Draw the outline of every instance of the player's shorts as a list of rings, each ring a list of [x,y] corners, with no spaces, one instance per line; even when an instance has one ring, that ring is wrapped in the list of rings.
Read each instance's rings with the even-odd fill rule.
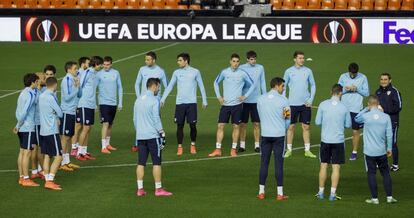
[[[87,125],[87,126],[95,124],[94,123],[95,111],[94,109],[86,108],[77,108],[76,113],[76,121],[77,123],[81,123],[83,125]]]
[[[320,162],[322,163],[335,164],[344,164],[345,162],[345,145],[344,143],[340,143],[334,144],[321,142],[320,151]]]
[[[232,120],[232,124],[236,124],[237,125],[241,123],[241,117],[243,109],[243,105],[241,104],[237,105],[231,106],[222,106],[220,110],[219,118],[218,123],[229,123],[230,118],[230,116]]]
[[[152,163],[154,165],[161,165],[161,148],[160,150],[161,144],[161,139],[159,138],[153,138],[155,139],[143,140],[137,140],[138,148],[139,148],[138,155],[138,165],[145,166],[149,155],[151,155]]]
[[[20,145],[20,148],[28,150],[33,150],[33,146],[35,143],[36,139],[35,132],[18,132],[18,136]]]
[[[74,135],[75,127],[75,122],[76,116],[74,115],[64,113],[63,116],[63,118],[60,118],[60,125],[59,129],[60,135],[63,135],[71,137]]]
[[[35,139],[34,144],[40,146],[40,125],[35,125]]]
[[[108,125],[112,125],[115,118],[115,117],[117,110],[117,106],[107,105],[99,105],[101,119],[101,123],[105,123],[106,122],[110,124]]]
[[[352,123],[352,129],[354,130],[358,130],[362,128],[363,128],[363,124],[359,123],[355,121],[355,117],[356,117],[358,113],[350,112],[351,119]]]
[[[41,136],[41,142],[42,146],[41,147],[41,153],[47,155],[52,156],[50,157],[57,156],[61,156],[62,154],[62,147],[60,138],[58,134],[53,134],[55,135]]]
[[[251,119],[251,122],[254,122],[259,123],[260,121],[260,119],[257,108],[257,103],[243,103],[242,118],[242,123],[248,123],[249,119],[249,115]]]
[[[304,105],[300,105],[302,106],[290,106],[291,112],[291,124],[294,124],[298,122],[298,121],[304,124],[310,125],[311,119],[311,107],[307,107]]]
[[[175,123],[180,124],[184,124],[186,119],[188,124],[195,123],[197,122],[197,105],[196,103],[193,103],[189,104],[180,104],[176,105],[175,115],[174,120]]]

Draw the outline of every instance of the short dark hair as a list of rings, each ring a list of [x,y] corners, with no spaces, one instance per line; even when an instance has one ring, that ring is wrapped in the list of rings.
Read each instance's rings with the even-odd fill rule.
[[[387,76],[390,81],[392,78],[390,74],[385,72],[386,73],[383,73],[379,76]]]
[[[187,53],[181,53],[177,55],[177,60],[180,56],[183,60],[187,61],[188,64],[190,64],[190,55]]]
[[[160,80],[159,78],[149,78],[147,81],[146,86],[148,90],[152,85],[159,85],[161,81]]]
[[[104,62],[110,62],[112,64],[113,59],[111,58],[113,57],[107,56],[106,56],[103,58]]]
[[[155,52],[151,51],[150,51],[146,53],[145,56],[149,56],[153,58],[152,59],[156,60],[157,58],[157,56]]]
[[[63,68],[65,68],[65,72],[69,72],[67,71],[72,68],[73,65],[77,65],[78,64],[74,61],[69,61],[65,63],[65,67]]]
[[[252,50],[251,50],[247,52],[246,55],[247,59],[254,58],[258,57],[257,56],[256,52]]]
[[[298,50],[294,52],[293,57],[295,58],[299,55],[304,55],[304,53],[305,52],[301,51]]]
[[[56,67],[53,65],[46,65],[44,68],[43,72],[46,73],[48,71],[52,71],[54,75],[55,73],[56,75]]]
[[[240,60],[240,56],[236,53],[234,53],[232,54],[230,59],[236,58]]]
[[[368,102],[371,103],[379,104],[379,99],[376,95],[372,94],[368,96]]]
[[[90,66],[94,67],[99,65],[103,64],[103,60],[102,57],[98,56],[92,56],[90,60]]]
[[[358,64],[353,62],[354,63],[350,63],[348,67],[349,72],[353,73],[357,73],[359,71],[359,67]]]
[[[79,66],[85,63],[86,63],[87,60],[91,60],[90,59],[89,57],[80,57],[78,61],[79,65]]]
[[[32,83],[39,79],[39,77],[34,73],[27,73],[23,78],[23,82],[25,87],[28,87],[32,85]]]
[[[277,77],[273,78],[270,82],[270,87],[272,88],[276,88],[274,87],[279,86],[284,83],[285,83],[285,80],[279,77]]]
[[[339,95],[341,92],[342,94],[343,88],[340,84],[334,84],[332,87],[331,91],[333,95]]]
[[[50,77],[46,79],[46,86],[49,87],[54,85],[57,84],[57,79],[54,77]]]

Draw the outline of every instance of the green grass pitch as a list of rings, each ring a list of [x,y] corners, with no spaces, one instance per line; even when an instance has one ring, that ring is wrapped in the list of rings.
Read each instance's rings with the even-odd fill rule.
[[[252,43],[70,43],[66,44],[52,43],[48,44],[32,43],[0,43],[0,50],[3,55],[0,59],[1,86],[0,91],[0,164],[0,217],[22,217],[28,215],[36,217],[62,216],[69,217],[266,217],[408,217],[413,216],[414,168],[410,160],[414,155],[410,135],[414,121],[410,88],[414,79],[412,68],[414,52],[412,46],[356,45],[266,44]],[[402,93],[403,101],[399,139],[401,170],[392,174],[394,196],[400,201],[396,204],[387,206],[380,176],[378,178],[380,205],[367,205],[363,201],[370,196],[368,187],[363,158],[343,164],[338,191],[343,200],[332,203],[326,200],[318,202],[313,195],[317,192],[319,163],[318,159],[305,159],[302,149],[295,150],[291,159],[285,160],[284,191],[291,198],[284,202],[276,202],[274,196],[276,189],[272,161],[267,182],[267,199],[259,202],[255,197],[258,191],[259,155],[253,154],[252,127],[249,127],[247,155],[234,158],[208,159],[206,155],[214,149],[216,124],[220,104],[214,97],[213,82],[220,70],[228,66],[230,53],[237,52],[245,59],[245,52],[252,49],[258,53],[258,62],[265,67],[267,81],[276,76],[283,76],[284,70],[293,64],[293,50],[301,50],[314,61],[305,63],[313,70],[317,86],[315,105],[330,96],[329,89],[347,69],[348,63],[356,61],[360,66],[360,71],[368,76],[371,93],[378,87],[378,75],[384,71],[392,74],[394,83]],[[58,69],[57,77],[64,77],[63,66],[66,61],[93,55],[111,55],[117,62],[112,66],[121,72],[124,90],[124,110],[118,113],[113,131],[112,142],[119,150],[109,155],[100,154],[100,123],[95,124],[91,133],[89,149],[98,159],[80,164],[84,168],[72,173],[59,171],[57,179],[64,189],[60,192],[49,191],[42,188],[22,188],[17,184],[16,159],[19,147],[17,137],[10,132],[15,123],[15,107],[18,94],[9,94],[22,87],[22,76],[28,72],[41,71],[46,64],[54,64]],[[158,49],[158,64],[166,70],[169,78],[176,67],[176,55],[181,52],[189,52],[191,56],[191,65],[201,70],[208,97],[209,108],[202,110],[199,103],[198,141],[198,155],[189,155],[189,135],[187,126],[185,134],[185,153],[180,159],[176,155],[175,127],[173,120],[175,97],[171,96],[167,99],[166,107],[162,109],[162,121],[167,134],[167,146],[163,153],[163,185],[175,195],[169,198],[156,198],[153,194],[154,187],[150,164],[147,168],[144,185],[149,195],[143,198],[135,197],[136,186],[135,167],[137,154],[130,151],[135,135],[132,122],[132,110],[135,99],[134,86],[138,68],[143,64],[143,52]],[[230,126],[227,126],[223,146],[224,156],[228,156],[231,144]],[[320,128],[313,125],[311,139],[313,145],[320,144]],[[298,126],[293,147],[303,147],[301,132]],[[347,140],[347,158],[352,144]],[[318,147],[314,146],[311,150],[318,155]],[[314,119],[317,110],[312,110]],[[331,186],[328,178],[327,189]]]

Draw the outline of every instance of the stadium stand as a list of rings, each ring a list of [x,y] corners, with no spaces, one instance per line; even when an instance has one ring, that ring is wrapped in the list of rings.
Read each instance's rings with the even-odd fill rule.
[[[158,10],[162,9],[173,10],[187,10],[230,9],[234,4],[238,4],[242,0],[0,0],[0,8],[33,9],[120,9],[149,9]],[[248,0],[253,4],[271,4],[273,10],[357,10],[394,11],[403,10],[407,11],[414,9],[414,0]]]

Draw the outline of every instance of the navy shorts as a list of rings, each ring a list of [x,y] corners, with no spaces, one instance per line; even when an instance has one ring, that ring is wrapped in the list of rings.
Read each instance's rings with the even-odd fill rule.
[[[149,155],[151,155],[152,163],[154,165],[161,165],[161,148],[160,150],[161,143],[161,139],[159,138],[153,138],[155,139],[143,140],[137,140],[137,144],[139,149],[138,154],[138,165],[145,166]]]
[[[310,125],[311,119],[311,107],[307,107],[304,105],[300,106],[290,106],[291,110],[291,124],[294,124],[298,122],[298,121],[304,124]]]
[[[363,124],[359,123],[355,121],[355,117],[356,117],[358,113],[350,112],[351,119],[352,123],[352,129],[354,130],[358,130],[362,128],[363,128]]]
[[[18,132],[18,136],[20,145],[20,148],[28,150],[33,150],[33,146],[35,143],[36,138],[35,133],[36,132]]]
[[[40,145],[40,125],[35,125],[35,139],[34,144],[36,145]]]
[[[75,115],[68,114],[64,114],[62,119],[61,117],[60,120],[60,125],[59,129],[60,135],[63,135],[71,137],[74,135],[75,127]]]
[[[117,110],[117,106],[107,105],[99,105],[101,119],[101,123],[109,123],[109,125],[112,125],[115,118],[115,117]]]
[[[41,142],[42,146],[41,147],[41,153],[47,155],[52,156],[50,157],[57,156],[61,156],[62,154],[62,147],[60,138],[58,134],[53,134],[55,135],[41,136]]]
[[[191,124],[192,123],[196,123],[197,121],[197,104],[195,103],[191,103],[193,104],[180,104],[176,105],[175,115],[174,120],[175,123],[180,124],[184,124],[186,119],[187,121],[187,123]]]
[[[241,104],[237,105],[231,106],[222,106],[220,110],[219,118],[218,123],[229,123],[230,118],[230,116],[232,120],[232,124],[236,124],[237,125],[241,123],[241,117],[243,109],[243,105]]]
[[[76,121],[77,123],[81,123],[83,125],[93,125],[94,123],[95,111],[94,109],[86,108],[77,108],[76,113]]]
[[[259,123],[260,121],[260,119],[257,108],[257,104],[255,103],[245,103],[243,104],[242,117],[242,123],[248,123],[249,119],[249,115],[251,119],[251,122],[254,122]]]
[[[344,164],[345,162],[345,145],[344,143],[340,143],[334,144],[321,142],[320,149],[320,162],[322,163],[335,164]]]

